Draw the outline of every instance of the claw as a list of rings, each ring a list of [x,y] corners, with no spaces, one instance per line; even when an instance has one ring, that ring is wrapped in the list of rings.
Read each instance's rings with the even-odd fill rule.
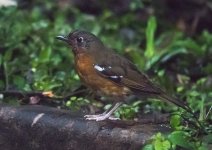
[[[84,116],[86,120],[89,120],[102,121],[107,119],[112,120],[119,120],[119,118],[111,117],[112,113],[123,103],[119,102],[118,103],[114,103],[116,104],[108,111],[108,110],[101,114],[97,115],[86,115]]]

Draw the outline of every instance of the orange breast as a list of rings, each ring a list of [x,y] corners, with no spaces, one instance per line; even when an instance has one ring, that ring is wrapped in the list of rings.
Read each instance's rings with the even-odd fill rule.
[[[93,59],[89,56],[85,54],[80,54],[76,57],[75,61],[76,69],[81,79],[86,85],[94,90],[102,93],[109,96],[121,96],[129,94],[130,90],[126,87],[116,84],[113,82],[99,75],[94,68],[94,61],[92,61]]]

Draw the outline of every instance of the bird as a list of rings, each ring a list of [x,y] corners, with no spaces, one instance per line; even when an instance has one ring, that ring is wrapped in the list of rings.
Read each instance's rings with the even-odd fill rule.
[[[99,94],[110,97],[113,101],[113,105],[107,110],[101,114],[91,115],[86,115],[84,116],[86,120],[90,120],[101,121],[108,119],[117,119],[112,117],[113,112],[117,110],[125,101],[127,97],[131,95],[144,96],[149,96],[161,99],[161,100],[172,103],[182,108],[191,112],[191,109],[182,101],[176,98],[169,95],[163,90],[151,81],[146,74],[141,71],[128,59],[109,48],[95,35],[87,31],[81,30],[75,30],[66,35],[60,35],[56,37],[57,39],[65,42],[71,47],[74,57],[74,62],[76,71],[80,78],[83,84],[90,89]]]

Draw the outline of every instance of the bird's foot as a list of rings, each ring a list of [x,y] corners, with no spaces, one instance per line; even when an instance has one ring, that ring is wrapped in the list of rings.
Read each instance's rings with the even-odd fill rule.
[[[107,119],[112,120],[120,120],[120,118],[113,117],[108,115],[109,114],[106,114],[102,113],[104,114],[92,115],[86,115],[84,116],[86,120],[89,120],[102,121]]]

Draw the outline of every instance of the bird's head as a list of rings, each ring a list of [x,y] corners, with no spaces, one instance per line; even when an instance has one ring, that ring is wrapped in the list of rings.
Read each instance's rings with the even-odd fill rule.
[[[58,39],[64,41],[70,45],[75,55],[76,55],[80,53],[86,53],[94,51],[104,45],[102,43],[94,34],[84,31],[76,30],[70,33],[66,36],[60,36],[62,35],[55,37]]]

